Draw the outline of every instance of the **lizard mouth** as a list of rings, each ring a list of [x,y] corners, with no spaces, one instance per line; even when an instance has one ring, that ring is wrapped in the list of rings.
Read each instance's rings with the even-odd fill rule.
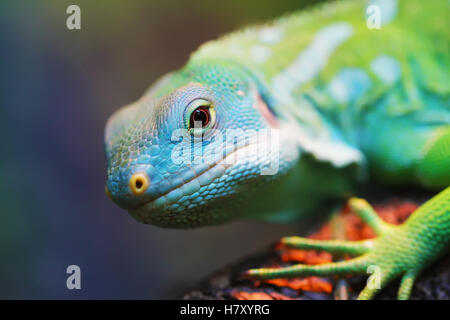
[[[177,184],[167,191],[144,203],[135,208],[134,211],[143,212],[141,211],[149,212],[156,209],[160,209],[166,205],[172,204],[184,196],[190,195],[196,192],[203,186],[211,184],[215,180],[221,177],[225,173],[226,169],[234,165],[238,161],[238,157],[243,155],[248,157],[245,153],[257,144],[247,142],[240,146],[236,146],[227,154],[208,165],[205,163],[197,167],[194,171],[197,173]]]

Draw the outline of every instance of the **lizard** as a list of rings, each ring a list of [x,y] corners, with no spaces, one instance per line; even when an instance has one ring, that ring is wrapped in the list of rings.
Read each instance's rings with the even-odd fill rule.
[[[140,222],[168,228],[191,228],[219,224],[246,218],[277,222],[301,221],[333,203],[347,200],[353,209],[376,233],[376,238],[359,241],[335,240],[319,241],[295,236],[282,238],[281,242],[288,247],[320,250],[351,255],[352,259],[312,266],[300,264],[288,267],[250,269],[244,275],[258,279],[365,274],[371,266],[379,267],[379,286],[366,285],[358,299],[371,299],[391,281],[400,277],[398,299],[408,299],[415,281],[425,268],[450,250],[450,177],[449,30],[447,22],[448,1],[435,0],[422,4],[421,0],[343,0],[320,4],[283,16],[265,24],[247,27],[204,43],[190,57],[184,66],[161,77],[137,101],[118,110],[108,119],[105,130],[105,150],[107,161],[106,194],[119,206]],[[381,220],[367,201],[355,197],[362,188],[375,186],[413,187],[432,191],[435,195],[420,207],[401,225],[395,226]]]

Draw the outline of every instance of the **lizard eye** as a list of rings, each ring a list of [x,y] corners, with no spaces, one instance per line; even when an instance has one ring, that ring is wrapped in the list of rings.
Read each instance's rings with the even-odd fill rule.
[[[201,123],[201,127],[204,127],[208,125],[210,121],[210,116],[209,107],[200,106],[191,113],[190,123],[190,127],[194,127],[196,123],[197,122]]]
[[[201,137],[209,130],[214,126],[216,120],[216,116],[214,107],[211,102],[204,99],[196,99],[189,104],[186,110],[185,122],[190,133],[195,136]]]

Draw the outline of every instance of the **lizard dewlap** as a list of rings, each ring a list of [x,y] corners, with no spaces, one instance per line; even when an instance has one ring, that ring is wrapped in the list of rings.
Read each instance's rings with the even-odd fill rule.
[[[287,268],[249,270],[246,275],[265,279],[302,276],[365,273],[373,264],[381,268],[380,288],[365,287],[359,298],[370,298],[394,278],[402,277],[398,298],[408,298],[415,278],[430,263],[448,251],[450,240],[450,71],[448,12],[450,4],[445,0],[431,0],[425,4],[419,0],[345,0],[329,3],[285,16],[263,25],[246,28],[202,45],[181,69],[167,74],[154,83],[139,100],[117,111],[108,121],[105,132],[105,147],[108,166],[106,192],[113,201],[139,221],[164,227],[187,228],[216,224],[239,218],[257,218],[272,221],[289,221],[320,212],[323,205],[348,198],[350,194],[357,194],[358,187],[380,184],[424,188],[440,193],[421,207],[401,226],[389,225],[379,219],[366,201],[353,198],[350,203],[366,223],[377,233],[378,237],[368,242],[333,241],[317,242],[296,237],[285,241],[289,246],[342,252],[357,255],[356,259],[317,266],[300,265]]]

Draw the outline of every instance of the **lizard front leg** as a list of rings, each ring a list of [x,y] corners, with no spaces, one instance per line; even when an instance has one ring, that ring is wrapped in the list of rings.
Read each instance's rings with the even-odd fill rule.
[[[377,238],[360,241],[349,241],[333,240],[325,241],[296,237],[287,237],[282,239],[282,243],[289,247],[303,249],[324,250],[333,253],[349,254],[356,257],[350,260],[313,266],[299,264],[284,268],[273,268],[251,269],[246,272],[245,276],[262,279],[287,278],[309,276],[322,276],[364,274],[374,270],[380,270],[371,276],[380,278],[370,280],[357,299],[370,299],[380,290],[386,287],[388,283],[397,278],[402,277],[397,299],[408,299],[410,295],[414,282],[423,269],[449,250],[450,246],[450,186],[417,209],[404,224],[399,226],[389,224],[380,219],[374,210],[365,200],[356,198],[350,199],[350,206],[377,234]]]

